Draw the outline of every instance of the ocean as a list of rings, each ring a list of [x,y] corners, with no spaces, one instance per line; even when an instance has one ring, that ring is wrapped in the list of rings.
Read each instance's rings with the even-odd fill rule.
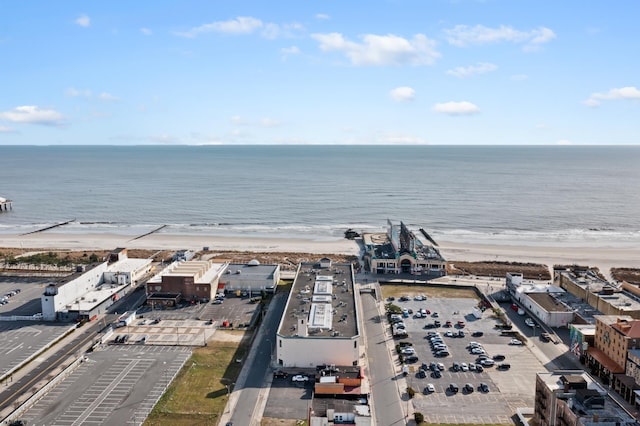
[[[13,200],[13,211],[0,213],[0,235],[26,233],[55,223],[73,220],[70,224],[46,232],[141,234],[166,224],[161,233],[293,237],[299,236],[329,240],[341,238],[348,227],[360,232],[384,230],[388,219],[404,223],[413,229],[424,228],[437,240],[476,242],[522,241],[567,244],[614,244],[636,248],[640,242],[640,147],[566,146],[135,146],[0,146],[0,196]]]

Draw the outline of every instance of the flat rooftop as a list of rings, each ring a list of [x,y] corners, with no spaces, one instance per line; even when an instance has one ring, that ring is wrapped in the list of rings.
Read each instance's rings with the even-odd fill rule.
[[[301,264],[292,287],[290,296],[281,323],[279,334],[283,336],[298,336],[297,324],[299,319],[307,320],[309,337],[317,338],[354,337],[358,332],[354,293],[354,287],[351,264],[332,264],[331,268],[322,269],[315,263]]]
[[[574,311],[559,298],[552,294],[548,293],[527,293],[527,296],[537,303],[539,305],[548,312],[571,312]]]
[[[83,294],[73,302],[66,305],[65,308],[66,311],[72,311],[84,312],[89,311],[124,288],[128,286],[128,284],[122,285],[106,283],[98,286],[90,291]]]

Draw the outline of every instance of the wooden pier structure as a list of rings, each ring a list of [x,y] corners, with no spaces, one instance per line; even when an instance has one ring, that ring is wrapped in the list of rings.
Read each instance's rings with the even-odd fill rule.
[[[12,209],[12,200],[10,200],[0,197],[0,212],[7,211]]]

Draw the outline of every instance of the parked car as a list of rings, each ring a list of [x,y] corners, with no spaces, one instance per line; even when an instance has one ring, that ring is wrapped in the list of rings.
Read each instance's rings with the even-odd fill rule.
[[[416,374],[417,378],[426,378],[426,371],[422,368],[420,368]]]
[[[492,357],[495,361],[503,361],[505,359],[505,355],[499,354],[497,354]]]
[[[479,363],[484,367],[490,367],[495,365],[495,362],[491,359],[486,359],[484,360],[483,360]]]
[[[522,341],[519,340],[514,338],[509,341],[509,345],[512,345],[519,346],[523,345]]]
[[[273,372],[274,378],[286,378],[288,375],[289,374],[281,370],[277,370]]]
[[[525,320],[525,324],[529,326],[530,327],[535,327],[536,324],[535,323],[531,318],[526,318]]]
[[[483,382],[479,384],[479,390],[486,393],[489,392],[489,388],[487,384]]]
[[[473,338],[474,337],[481,337],[483,336],[483,332],[481,331],[476,331],[471,334]]]
[[[435,391],[435,386],[431,383],[430,383],[425,387],[424,392],[426,394],[434,393]]]
[[[464,372],[470,371],[469,370],[468,365],[464,362],[460,364],[460,370]]]
[[[441,378],[442,376],[442,374],[440,370],[436,370],[431,373],[431,377],[434,378]]]
[[[416,362],[419,360],[418,356],[414,355],[409,355],[404,358],[405,363],[406,362],[411,363]]]
[[[511,367],[509,363],[499,363],[496,368],[500,370],[507,370]]]
[[[309,381],[309,377],[305,375],[301,375],[297,374],[299,375],[295,375],[291,377],[292,382],[305,382]]]
[[[458,385],[454,383],[451,383],[448,388],[448,390],[452,393],[457,393],[459,390]]]
[[[466,393],[473,393],[474,389],[473,385],[469,383],[468,383],[464,385],[464,388],[463,388]]]
[[[479,373],[482,372],[483,372],[484,368],[481,364],[475,364],[475,371]]]

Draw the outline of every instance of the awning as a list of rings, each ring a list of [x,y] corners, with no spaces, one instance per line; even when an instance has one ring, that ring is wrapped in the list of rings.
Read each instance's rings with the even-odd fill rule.
[[[612,373],[625,373],[624,367],[620,366],[603,352],[599,349],[595,347],[588,347],[587,355],[591,357],[597,361],[600,365]]]

